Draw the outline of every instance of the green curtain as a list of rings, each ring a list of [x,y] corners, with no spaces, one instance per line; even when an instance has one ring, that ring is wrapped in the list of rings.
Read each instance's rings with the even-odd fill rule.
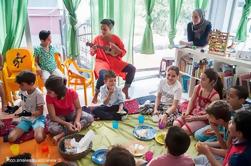
[[[68,56],[69,56],[73,58],[77,57],[80,54],[79,49],[79,45],[77,37],[77,27],[76,29],[77,20],[76,11],[81,1],[82,0],[63,0],[65,6],[68,11],[68,16],[70,24],[67,28],[67,44]]]
[[[123,59],[128,62],[132,63],[133,58],[133,38],[134,30],[135,8],[135,0],[91,0],[91,11],[92,31],[93,37],[94,37],[100,33],[100,21],[105,18],[109,18],[114,19],[115,23],[115,25],[113,29],[113,33],[119,36],[123,42],[127,53],[125,57]]]
[[[27,10],[28,0],[0,0],[0,51],[1,49],[3,55],[5,56],[6,52],[11,48],[16,48],[20,46],[25,29],[27,21]]]
[[[145,0],[146,16],[146,25],[145,29],[142,43],[141,48],[141,53],[144,54],[154,54],[154,50],[153,37],[151,26],[152,20],[151,14],[153,10],[155,2],[155,0]]]
[[[207,8],[208,4],[208,0],[195,0],[195,6],[196,10],[198,8],[205,10]]]
[[[243,8],[242,15],[241,19],[240,20],[236,35],[236,39],[241,42],[242,42],[246,41],[247,35],[247,29],[248,17],[250,13],[251,7],[251,0],[245,0],[245,4]]]
[[[169,0],[170,14],[170,28],[168,36],[170,45],[169,44],[169,48],[173,48],[174,44],[174,39],[176,35],[177,30],[176,29],[177,22],[179,17],[183,1],[184,0]]]

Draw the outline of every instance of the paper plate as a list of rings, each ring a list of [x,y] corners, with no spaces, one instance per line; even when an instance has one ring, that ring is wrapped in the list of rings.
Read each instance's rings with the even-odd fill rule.
[[[155,137],[156,142],[157,142],[162,145],[166,144],[165,143],[165,139],[166,133],[162,132],[158,133],[157,133]]]
[[[96,150],[92,155],[92,160],[95,164],[102,165],[104,164],[106,159],[106,155],[108,151],[108,149],[98,149],[100,150]]]
[[[145,145],[139,142],[135,142],[135,143],[130,144],[127,149],[136,157],[139,157],[144,155],[145,154],[147,150]]]
[[[152,140],[154,138],[157,131],[157,130],[150,126],[144,125],[140,125],[142,126],[136,126],[133,131],[133,135],[140,140],[146,141],[148,140]]]

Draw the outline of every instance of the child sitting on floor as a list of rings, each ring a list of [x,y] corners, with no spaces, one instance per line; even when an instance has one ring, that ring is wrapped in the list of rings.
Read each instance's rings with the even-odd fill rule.
[[[26,132],[28,132],[31,127],[33,128],[34,132],[34,136],[37,143],[41,143],[45,138],[44,130],[45,126],[45,118],[43,115],[43,107],[45,103],[44,100],[42,92],[37,88],[35,87],[36,75],[30,71],[23,71],[17,75],[16,78],[16,82],[19,84],[20,90],[19,94],[21,98],[21,106],[23,111],[20,113],[15,115],[22,117],[20,122],[19,123],[16,128],[11,131],[8,137],[8,141],[10,142],[14,142]]]
[[[106,156],[106,160],[104,166],[136,166],[136,163],[133,155],[126,149],[120,146],[115,146],[110,150],[109,150]]]
[[[231,118],[230,106],[226,101],[220,100],[218,100],[213,102],[207,107],[206,111],[208,115],[208,119],[211,127],[214,133],[217,138],[217,141],[211,142],[206,142],[206,143],[210,148],[211,151],[216,157],[219,162],[223,160],[226,153],[228,136],[228,124]],[[199,156],[195,158],[195,162],[200,162],[202,159],[203,161],[203,156]]]
[[[66,79],[55,75],[51,75],[47,80],[45,84],[47,91],[46,99],[47,107],[49,115],[48,130],[51,135],[54,136],[54,141],[56,142],[66,134],[77,132],[84,128],[88,128],[94,120],[92,115],[82,111],[77,92],[72,89],[66,87]]]
[[[233,137],[232,142],[229,148],[222,164],[216,160],[213,154],[211,149],[207,144],[203,143],[197,143],[196,147],[198,152],[205,155],[207,158],[210,164],[214,166],[251,166],[251,134],[250,130],[251,126],[251,112],[246,111],[237,112],[233,119],[229,122],[228,128],[229,132],[229,135],[232,139]],[[202,164],[204,163],[199,163]]]
[[[116,86],[116,76],[114,72],[110,70],[106,72],[104,82],[105,80],[105,84],[100,88],[100,97],[102,104],[103,105],[98,106],[93,109],[93,113],[95,116],[97,118],[101,120],[121,120],[125,118],[126,118],[127,114],[123,107],[124,105],[124,97],[121,89],[117,87]]]
[[[243,106],[247,97],[248,97],[248,91],[245,87],[236,85],[238,86],[232,86],[234,87],[230,88],[227,94],[227,102],[231,105],[232,109],[231,108],[232,115],[240,111],[245,111],[245,109]],[[208,125],[196,131],[194,135],[197,140],[203,142],[210,142],[217,141],[217,138],[210,125]]]
[[[164,79],[160,81],[157,93],[157,97],[155,101],[154,111],[153,116],[157,114],[164,114],[160,116],[160,122],[163,126],[163,127],[172,125],[174,120],[177,118],[178,114],[177,107],[181,98],[182,92],[182,87],[179,81],[178,82],[179,74],[179,68],[176,66],[171,66],[167,68],[166,75],[166,79]]]
[[[218,100],[223,97],[222,96],[222,92],[223,86],[221,80],[221,79],[216,72],[212,69],[207,69],[203,72],[201,76],[201,80],[199,85],[195,86],[192,97],[191,98],[188,105],[186,112],[183,112],[181,117],[177,118],[174,122],[173,125],[181,127],[190,135],[192,134],[199,129],[207,125],[207,116],[205,110],[208,104],[209,104],[213,101]]]
[[[164,166],[168,165],[183,166],[194,166],[194,162],[193,162],[192,158],[189,157],[183,154],[188,150],[188,149],[190,145],[190,138],[184,130],[176,126],[173,126],[169,128],[167,133],[166,135],[165,142],[168,152],[168,153],[164,155],[151,160],[148,166]]]

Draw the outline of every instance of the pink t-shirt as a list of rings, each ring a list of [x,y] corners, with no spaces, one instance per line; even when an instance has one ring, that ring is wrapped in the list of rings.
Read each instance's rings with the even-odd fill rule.
[[[170,154],[166,154],[166,155],[161,156],[154,159],[150,161],[150,163],[146,166],[166,166],[168,165],[172,166],[170,165],[181,166],[193,166],[195,165],[193,161],[189,156],[185,155],[178,156],[174,156]]]
[[[59,116],[64,116],[68,115],[75,110],[74,103],[74,101],[78,98],[78,94],[73,89],[69,89],[67,88],[66,94],[64,98],[62,99],[57,99],[56,97],[52,97],[48,95],[46,95],[46,100],[47,104],[51,104],[54,105],[56,115]]]

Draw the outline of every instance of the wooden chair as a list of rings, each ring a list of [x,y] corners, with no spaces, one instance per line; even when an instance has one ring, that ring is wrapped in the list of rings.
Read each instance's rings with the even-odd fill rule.
[[[92,90],[92,97],[94,94],[94,75],[93,70],[92,70],[81,68],[77,65],[76,61],[72,59],[67,59],[64,64],[66,68],[67,80],[68,87],[69,86],[74,85],[74,89],[76,90],[76,86],[78,85],[83,86],[84,90],[84,97],[85,105],[87,105],[87,87],[91,86]]]

